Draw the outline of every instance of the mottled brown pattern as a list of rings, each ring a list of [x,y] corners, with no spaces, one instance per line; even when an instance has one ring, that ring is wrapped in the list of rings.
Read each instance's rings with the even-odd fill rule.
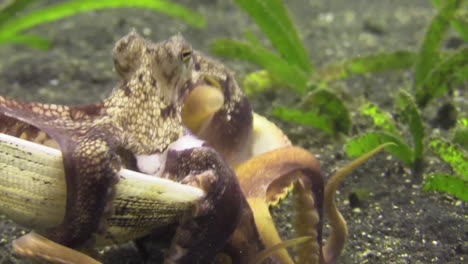
[[[241,190],[234,173],[225,163],[220,154],[211,148],[202,147],[181,151],[169,151],[168,158],[167,169],[163,176],[169,178],[176,178],[180,175],[188,175],[181,182],[197,186],[205,190],[206,194],[203,200],[197,203],[193,213],[195,217],[184,219],[178,228],[178,234],[183,234],[174,238],[171,255],[178,256],[177,250],[191,248],[173,263],[212,263],[213,258],[219,250],[223,248],[226,241],[230,236],[238,224],[242,215],[242,206],[247,204]]]
[[[179,226],[167,259],[176,263],[209,263],[230,236],[230,240],[224,249],[233,257],[233,263],[246,263],[268,244],[261,240],[266,237],[255,225],[271,225],[257,209],[253,215],[243,194],[249,198],[265,198],[269,202],[284,194],[282,190],[298,177],[297,170],[303,171],[300,181],[304,190],[310,190],[299,200],[309,202],[308,211],[300,221],[309,223],[310,235],[316,238],[310,242],[314,249],[306,251],[308,260],[324,262],[324,255],[333,260],[342,249],[338,247],[331,247],[331,253],[322,254],[321,231],[323,222],[324,186],[318,167],[313,157],[309,157],[309,162],[302,162],[286,149],[279,150],[275,156],[260,161],[250,160],[252,167],[259,166],[239,174],[243,184],[243,193],[240,189],[234,174],[224,160],[232,162],[237,154],[246,146],[252,127],[252,112],[247,99],[237,84],[231,72],[221,64],[196,52],[191,58],[192,51],[180,36],[175,36],[167,41],[155,44],[143,39],[133,32],[116,43],[114,51],[115,67],[121,78],[119,85],[106,100],[87,106],[64,106],[22,102],[0,97],[0,132],[6,132],[41,143],[52,138],[57,141],[63,153],[67,185],[66,215],[62,224],[46,233],[49,238],[71,247],[77,247],[86,243],[93,233],[105,231],[106,221],[124,227],[137,227],[132,230],[150,228],[148,218],[157,218],[141,212],[139,220],[130,224],[120,218],[111,218],[113,209],[109,202],[115,195],[116,172],[123,166],[136,169],[136,155],[147,155],[161,152],[185,132],[181,122],[181,109],[185,96],[198,86],[210,86],[220,90],[224,98],[222,108],[215,112],[199,135],[206,140],[213,149],[205,146],[189,149],[168,151],[167,160],[162,176],[204,189],[206,196],[194,205],[192,210],[181,214]],[[119,214],[135,210],[132,199],[127,199],[120,208]],[[261,220],[255,222],[253,217],[259,215]],[[344,239],[335,239],[340,244]],[[276,263],[273,258],[267,263]]]
[[[174,105],[169,105],[161,109],[161,117],[166,118],[173,118],[177,113],[177,108],[174,107]]]
[[[134,32],[132,32],[117,42],[113,52],[115,67],[121,79],[117,87],[105,101],[85,106],[64,106],[51,104],[31,103],[0,97],[0,118],[4,121],[2,125],[19,121],[16,129],[9,129],[12,134],[20,135],[26,130],[34,132],[38,129],[46,133],[58,143],[62,151],[67,184],[67,203],[65,216],[61,225],[48,231],[45,236],[64,245],[74,247],[81,245],[90,239],[93,233],[105,231],[105,220],[112,212],[109,202],[114,194],[113,185],[117,182],[116,173],[120,168],[120,160],[117,154],[117,150],[131,153],[135,155],[156,153],[165,150],[168,145],[182,135],[183,131],[181,120],[181,101],[179,89],[189,80],[192,66],[191,60],[182,60],[181,52],[186,52],[190,47],[179,34],[166,41],[153,43],[142,38]],[[163,109],[171,109],[170,114],[162,115]],[[148,53],[147,49],[155,52]]]
[[[247,145],[252,128],[252,111],[245,94],[237,83],[232,72],[221,63],[194,50],[193,59],[194,69],[192,73],[192,82],[195,87],[205,85],[211,86],[220,89],[224,97],[224,104],[203,129],[196,135],[205,140],[219,152],[220,152],[227,161],[231,164],[238,163],[243,160],[233,153],[241,153],[243,148]],[[191,90],[192,89],[186,89],[182,91]]]
[[[199,134],[217,151],[205,147],[176,153],[168,159],[165,176],[202,188],[207,194],[206,199],[196,204],[194,211],[186,213],[197,218],[184,217],[178,232],[185,235],[174,238],[173,245],[186,250],[182,258],[179,251],[171,251],[175,258],[190,261],[194,259],[209,260],[222,246],[239,221],[242,207],[249,226],[253,224],[252,214],[243,197],[233,173],[225,163],[223,157],[231,162],[236,159],[235,155],[245,148],[252,128],[252,115],[250,106],[245,95],[239,87],[230,71],[220,63],[196,52],[190,57],[192,51],[180,35],[156,44],[146,41],[133,32],[116,43],[113,54],[115,67],[121,79],[119,85],[106,100],[95,104],[84,106],[62,106],[20,102],[0,97],[0,113],[22,120],[31,128],[36,127],[44,131],[58,142],[64,154],[64,164],[67,180],[67,210],[63,224],[46,234],[49,238],[68,246],[74,247],[84,244],[90,237],[92,233],[104,231],[108,218],[112,212],[109,202],[114,195],[115,174],[121,166],[135,168],[135,155],[145,155],[162,152],[185,132],[181,122],[181,110],[185,96],[199,85],[207,85],[220,89],[224,97],[224,104]],[[249,241],[256,250],[264,247],[255,231],[248,231],[256,238]]]

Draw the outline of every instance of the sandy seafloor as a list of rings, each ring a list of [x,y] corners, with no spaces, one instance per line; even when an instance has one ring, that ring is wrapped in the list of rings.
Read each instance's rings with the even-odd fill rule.
[[[117,82],[110,55],[114,42],[134,28],[152,40],[160,40],[178,32],[182,33],[194,48],[207,52],[209,43],[218,37],[241,39],[243,30],[259,31],[250,18],[230,1],[203,0],[199,1],[177,0],[176,2],[196,10],[206,17],[207,25],[205,29],[196,29],[166,15],[141,9],[116,9],[85,13],[33,28],[27,32],[47,37],[52,42],[49,50],[41,51],[18,45],[0,45],[0,94],[30,100],[71,104],[92,102],[104,98]],[[468,256],[468,212],[466,204],[448,195],[421,191],[421,184],[403,164],[386,153],[381,153],[351,174],[340,187],[337,204],[348,223],[349,231],[348,243],[338,263],[346,264],[363,263],[393,263],[397,264],[438,263],[466,263]],[[318,66],[353,56],[400,50],[416,51],[435,12],[429,1],[423,0],[374,1],[370,0],[289,0],[287,5],[314,64]],[[365,75],[334,83],[329,87],[339,93],[353,113],[364,98],[377,103],[387,110],[392,110],[392,97],[397,89],[411,87],[412,75],[411,71],[394,71]],[[317,155],[325,175],[330,175],[349,161],[343,150],[344,141],[330,138],[319,131],[290,123],[278,122],[294,143],[308,149]],[[267,116],[273,106],[284,104],[293,105],[299,101],[289,90],[272,90],[250,98],[255,111]],[[12,240],[26,231],[0,215],[0,263],[22,263],[10,254]],[[139,257],[130,246],[123,250],[114,250],[107,257],[107,263],[140,263]],[[222,60],[236,72],[240,82],[243,75],[258,68],[237,61]],[[279,229],[287,233],[291,228],[287,203],[275,212],[281,222]],[[367,131],[370,121],[354,113],[352,135]],[[426,159],[426,172],[448,170],[437,158],[429,155]],[[449,99],[441,97],[422,113],[425,120],[432,120],[437,109]],[[352,210],[349,200],[350,195],[363,192],[369,194]],[[466,110],[466,91],[460,91],[459,106]],[[458,41],[451,32],[449,41],[443,44],[447,47]],[[429,135],[439,131],[434,127],[426,127]],[[60,1],[38,1],[46,4]]]

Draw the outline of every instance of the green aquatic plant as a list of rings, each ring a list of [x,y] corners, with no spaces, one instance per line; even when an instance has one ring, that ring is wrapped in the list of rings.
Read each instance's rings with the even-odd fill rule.
[[[432,1],[439,10],[431,22],[418,52],[404,51],[372,54],[330,63],[315,70],[311,63],[285,8],[279,0],[256,0],[252,1],[236,0],[235,2],[251,16],[269,39],[274,51],[265,47],[250,33],[245,34],[245,41],[237,41],[222,39],[214,41],[211,48],[216,55],[242,59],[262,67],[264,70],[248,74],[244,81],[244,86],[251,95],[275,84],[289,87],[304,98],[297,108],[282,106],[275,107],[270,114],[282,119],[317,128],[331,135],[350,132],[351,118],[345,105],[338,96],[326,88],[330,82],[347,78],[351,76],[398,69],[414,69],[414,82],[411,91],[400,90],[394,99],[396,122],[389,113],[380,110],[376,104],[368,103],[361,107],[360,113],[370,117],[373,122],[373,130],[350,139],[344,149],[349,156],[360,156],[379,145],[385,143],[394,143],[386,148],[390,153],[398,158],[407,166],[412,167],[417,179],[424,173],[425,135],[425,127],[420,111],[431,101],[462,84],[468,79],[468,46],[464,45],[453,51],[441,51],[441,44],[445,38],[447,30],[452,27],[462,39],[468,40],[468,12],[462,10],[468,1],[458,0]],[[424,190],[434,190],[447,192],[467,201],[467,178],[437,173],[424,178]],[[466,123],[459,121],[451,144],[468,145],[468,129]],[[442,148],[435,149],[433,139],[430,150],[440,155],[442,159],[452,165]],[[457,160],[466,163],[466,158]],[[463,175],[455,169],[456,175]],[[405,137],[409,134],[411,139]]]
[[[441,138],[434,138],[429,143],[429,147],[437,154],[446,162],[450,165],[456,174],[461,176],[464,180],[468,180],[468,158],[467,153],[455,144],[452,143]]]
[[[383,71],[414,68],[415,79],[413,93],[418,106],[423,107],[430,101],[445,93],[468,79],[468,48],[465,46],[453,52],[440,51],[441,44],[450,25],[464,40],[468,39],[468,14],[463,8],[468,1],[458,0],[451,0],[443,1],[433,0],[434,5],[441,8],[430,24],[419,52],[400,51],[372,54],[330,63],[314,71],[313,63],[309,61],[307,53],[290,18],[281,0],[256,0],[252,1],[240,0],[234,1],[250,15],[269,39],[274,51],[264,46],[248,31],[245,35],[245,41],[237,41],[226,39],[218,39],[213,42],[211,48],[212,52],[219,56],[242,59],[262,67],[263,71],[253,72],[245,77],[244,86],[251,95],[275,84],[290,88],[308,100],[312,97],[319,97],[311,101],[322,101],[324,93],[313,93],[318,86],[332,94],[327,88],[329,83],[336,80],[347,78],[351,76]],[[339,120],[336,111],[324,111],[318,107],[309,105],[308,109],[281,106],[274,109],[271,114],[282,119],[318,128],[330,134],[348,133],[349,126],[333,127]],[[344,103],[334,104],[342,111],[348,112]],[[419,149],[415,153],[422,153]]]
[[[445,140],[440,138],[436,138],[426,141],[424,135],[424,125],[420,116],[419,111],[411,95],[407,92],[401,91],[395,100],[396,104],[395,115],[399,117],[402,121],[401,123],[396,123],[391,115],[387,112],[380,110],[377,105],[370,103],[365,104],[360,108],[360,113],[370,117],[373,122],[374,131],[359,135],[352,139],[346,144],[345,148],[346,154],[352,157],[361,155],[371,149],[383,143],[390,142],[395,144],[386,148],[388,152],[397,157],[406,165],[412,167],[417,175],[423,174],[424,170],[423,166],[424,148],[425,143],[429,146],[429,150],[451,166],[454,175],[443,173],[434,173],[424,176],[423,190],[427,191],[432,190],[444,192],[448,193],[468,202],[468,155],[463,146],[466,141],[468,134],[466,129],[468,122],[465,118],[458,120],[459,125],[455,131],[452,140]],[[412,145],[404,139],[404,128],[400,127],[404,123],[412,138]]]
[[[17,16],[16,14],[24,9],[32,3],[38,1],[32,0],[18,0],[11,1],[0,7],[0,44],[15,43],[21,43],[33,47],[43,49],[48,48],[49,44],[48,40],[40,36],[23,33],[23,31],[40,24],[46,23],[87,11],[110,8],[144,8],[155,11],[161,12],[180,19],[193,26],[201,28],[207,23],[202,16],[187,9],[179,5],[163,0],[135,0],[131,1],[121,0],[102,0],[98,1],[90,0],[76,0],[63,2],[40,9],[23,15]]]
[[[460,118],[457,122],[456,126],[454,130],[453,140],[453,143],[458,144],[463,148],[468,151],[468,119],[466,118]]]
[[[443,0],[430,0],[436,8],[441,8],[444,4],[451,5],[455,4],[458,8],[450,19],[449,23],[454,30],[466,41],[468,41],[468,10],[465,8],[468,7],[468,2],[465,0],[460,0],[449,2],[448,3]],[[446,6],[449,8],[453,8],[453,6]]]
[[[305,48],[300,39],[296,29],[291,21],[287,11],[281,0],[235,0],[235,2],[251,16],[269,39],[272,45],[282,58],[283,58],[288,62],[298,66],[300,68],[306,72],[311,72],[313,68]]]
[[[463,45],[456,50],[450,51],[440,50],[448,29],[452,27],[462,39],[468,40],[468,25],[467,12],[463,11],[468,1],[462,0],[432,1],[438,9],[437,15],[432,19],[418,52],[404,51],[372,54],[330,63],[315,70],[300,39],[297,32],[280,0],[256,0],[252,1],[236,0],[235,2],[251,16],[268,38],[274,50],[265,47],[249,31],[245,35],[245,41],[222,39],[212,42],[211,51],[217,55],[242,59],[262,67],[264,70],[249,74],[243,81],[248,93],[252,94],[272,86],[286,86],[293,90],[303,98],[300,104],[294,108],[279,105],[273,109],[271,114],[282,119],[317,128],[331,135],[347,134],[351,127],[351,119],[345,104],[338,96],[327,88],[331,82],[352,76],[398,69],[414,69],[414,82],[411,91],[401,90],[394,97],[395,114],[399,118],[395,121],[389,113],[379,110],[376,104],[368,103],[359,110],[361,114],[369,116],[373,121],[373,130],[350,139],[345,148],[349,156],[359,156],[383,143],[391,142],[395,144],[387,147],[388,151],[414,170],[419,179],[424,171],[423,163],[426,139],[424,133],[425,125],[420,112],[431,101],[464,83],[468,78],[468,46]],[[461,186],[454,178],[430,176],[425,178],[425,188],[455,193],[448,186]],[[452,140],[466,144],[468,128],[457,129]],[[443,188],[436,184],[444,181],[448,179]]]
[[[356,137],[348,142],[345,148],[348,155],[353,156],[359,155],[372,147],[385,142],[393,142],[397,145],[388,148],[388,151],[400,159],[407,165],[413,167],[418,175],[423,173],[423,167],[424,147],[425,143],[429,145],[431,151],[439,156],[442,160],[451,165],[454,171],[454,176],[441,173],[435,173],[424,177],[424,190],[436,190],[451,194],[466,201],[468,190],[468,178],[465,174],[468,167],[467,154],[457,146],[466,147],[468,140],[468,123],[464,117],[459,120],[451,141],[443,141],[436,139],[426,142],[424,136],[424,124],[419,112],[431,101],[444,94],[450,89],[456,88],[468,79],[468,48],[467,44],[452,52],[442,52],[440,47],[450,24],[463,39],[467,40],[466,29],[468,25],[467,20],[458,19],[455,15],[468,1],[449,0],[443,2],[433,1],[436,6],[441,8],[438,13],[431,22],[419,51],[414,60],[414,74],[413,95],[402,90],[395,99],[396,115],[401,124],[396,124],[390,114],[379,110],[375,104],[367,104],[361,108],[361,113],[372,118],[374,126],[377,130]],[[405,125],[412,137],[412,145],[404,139],[401,128],[396,125]],[[454,116],[458,115],[453,105]]]
[[[291,64],[279,55],[256,43],[252,42],[246,42],[224,39],[216,39],[211,45],[211,50],[215,55],[234,58],[242,59],[254,64],[259,65],[265,69],[270,73],[267,77],[271,77],[275,83],[286,85],[291,88],[299,94],[306,94],[308,78],[309,73],[303,70],[297,65]]]
[[[273,83],[290,88],[306,99],[301,102],[301,107],[292,108],[285,106],[279,106],[273,109],[271,114],[281,119],[295,122],[317,128],[331,135],[350,132],[351,122],[348,109],[339,97],[322,85],[323,89],[315,89],[319,87],[312,78],[315,69],[294,26],[281,0],[235,0],[235,2],[251,16],[269,39],[274,51],[264,46],[249,32],[245,33],[245,41],[237,41],[226,39],[215,40],[211,45],[211,50],[215,55],[242,59],[254,64],[258,65],[267,71],[252,73],[246,81],[252,83],[257,88],[249,88],[251,85],[244,85],[249,93],[260,90]]]
[[[457,145],[445,140],[441,138],[435,138],[430,141],[429,146],[433,152],[439,155],[441,159],[450,164],[454,175],[450,175],[442,173],[435,173],[427,176],[422,190],[430,191],[428,190],[442,191],[453,195],[468,202],[468,153]]]
[[[424,107],[431,101],[457,86],[468,79],[468,47],[466,44],[454,51],[441,51],[441,45],[445,37],[450,26],[454,29],[463,40],[468,41],[468,1],[464,0],[451,0],[443,1],[433,0],[434,5],[440,8],[438,14],[434,17],[429,26],[424,39],[418,52],[403,51],[399,51],[388,53],[380,53],[354,58],[347,59],[342,62],[333,62],[318,70],[315,75],[315,79],[328,82],[349,77],[349,76],[398,69],[405,69],[413,67],[414,71],[414,77],[413,92],[416,102],[419,107]]]
[[[468,20],[455,19],[455,15],[457,11],[462,10],[461,6],[468,6],[468,1],[460,0],[449,0],[441,2],[433,1],[436,6],[441,6],[436,16],[432,19],[420,48],[414,67],[414,91],[417,104],[424,108],[430,101],[443,94],[451,87],[455,87],[463,81],[468,80],[468,46],[461,47],[458,51],[448,54],[448,56],[443,56],[439,49],[451,24],[454,25],[455,29],[459,28],[458,33],[466,40],[468,37],[465,33],[468,26]]]
[[[271,114],[284,120],[292,121],[296,123],[318,128],[331,135],[335,135],[339,132],[348,133],[351,128],[351,118],[347,109],[343,102],[336,94],[324,89],[316,89],[302,102],[301,107],[297,109],[293,109],[281,106],[276,107],[272,110]]]
[[[319,69],[315,72],[314,79],[318,81],[327,83],[329,82],[347,78],[356,75],[360,75],[391,70],[405,69],[409,68],[413,65],[416,58],[416,53],[404,50],[387,53],[380,53],[367,55],[346,59],[343,61],[330,63]]]
[[[447,57],[442,59],[432,68],[428,72],[421,84],[415,83],[415,93],[417,102],[421,107],[425,107],[432,100],[446,93],[449,89],[457,86],[468,79],[468,46],[465,46],[453,52]]]
[[[468,202],[468,181],[454,176],[440,173],[436,173],[428,176],[425,181],[423,188],[424,191],[436,191],[448,193],[461,199]]]
[[[361,114],[368,116],[373,120],[373,126],[377,130],[359,135],[352,139],[346,144],[345,149],[346,153],[350,156],[359,156],[365,153],[383,143],[391,142],[395,145],[387,147],[388,151],[405,163],[405,165],[413,167],[418,171],[421,165],[423,156],[423,150],[424,130],[422,120],[419,111],[414,102],[411,95],[402,89],[395,99],[396,105],[396,113],[400,116],[402,123],[397,125],[406,125],[412,137],[413,144],[406,143],[404,136],[400,131],[390,114],[379,109],[375,104],[369,103],[362,106],[360,110]]]

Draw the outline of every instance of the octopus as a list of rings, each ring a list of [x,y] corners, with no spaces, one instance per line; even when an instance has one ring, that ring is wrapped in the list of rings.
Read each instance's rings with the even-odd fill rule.
[[[99,234],[111,237],[106,231],[112,218],[120,208],[115,208],[115,187],[119,180],[119,172],[123,168],[134,170],[150,177],[159,177],[201,189],[204,195],[177,216],[177,226],[170,248],[164,258],[165,263],[210,263],[225,256],[233,263],[260,262],[264,260],[269,263],[295,263],[284,248],[286,244],[281,241],[267,207],[276,203],[294,187],[296,191],[295,200],[299,207],[296,222],[300,238],[298,255],[299,263],[334,263],[342,250],[347,234],[345,222],[334,205],[334,194],[338,184],[346,173],[370,155],[361,158],[334,176],[325,184],[317,161],[311,153],[301,148],[292,146],[286,136],[272,123],[252,111],[247,98],[235,80],[233,73],[222,64],[191,48],[180,34],[158,43],[146,40],[133,31],[117,42],[113,50],[114,65],[120,79],[117,86],[105,100],[90,105],[72,106],[26,102],[0,96],[0,132],[59,149],[62,153],[66,187],[66,200],[65,213],[60,224],[24,236],[15,241],[16,254],[26,257],[58,263],[99,263],[90,257],[73,249],[88,249],[93,247],[94,237]],[[332,233],[326,244],[322,245],[322,228],[325,214],[330,221]],[[135,226],[124,223],[129,230]]]

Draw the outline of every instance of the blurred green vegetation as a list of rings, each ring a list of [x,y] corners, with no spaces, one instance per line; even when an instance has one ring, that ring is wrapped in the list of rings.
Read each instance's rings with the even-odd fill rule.
[[[453,175],[449,175],[441,173],[433,173],[427,176],[426,180],[423,187],[424,190],[437,190],[446,192],[466,201],[468,201],[468,154],[458,145],[440,138],[434,138],[429,142],[429,146],[434,152],[440,156],[442,160],[448,163],[451,167],[453,171]]]
[[[40,9],[27,14],[18,16],[17,14],[25,9],[34,2],[39,2],[36,0],[11,0],[4,3],[0,8],[0,44],[15,43],[19,43],[41,49],[46,49],[50,46],[48,40],[40,36],[28,34],[22,32],[34,26],[74,15],[79,13],[108,8],[143,8],[164,13],[181,19],[185,22],[193,26],[201,28],[206,24],[204,17],[183,7],[164,0],[134,0],[130,1],[122,0],[81,0],[67,1]]]
[[[259,66],[264,70],[248,74],[244,81],[244,87],[249,95],[253,95],[271,87],[288,87],[304,99],[296,106],[276,106],[270,114],[284,120],[314,127],[332,136],[349,135],[352,127],[352,121],[346,105],[330,87],[331,82],[352,76],[399,69],[413,70],[414,82],[411,90],[398,89],[393,101],[394,109],[392,113],[380,110],[378,105],[369,102],[360,109],[359,113],[368,117],[374,122],[371,130],[363,134],[355,135],[349,139],[345,149],[349,156],[360,156],[381,144],[391,142],[395,144],[385,148],[413,170],[416,181],[424,172],[424,157],[429,151],[455,167],[446,156],[456,152],[443,152],[432,147],[427,150],[423,147],[430,141],[425,134],[430,128],[429,121],[422,119],[421,113],[429,103],[452,90],[468,84],[468,0],[431,0],[438,12],[429,25],[419,50],[415,52],[402,50],[385,53],[372,54],[337,62],[331,62],[318,69],[314,67],[281,0],[233,0],[253,18],[270,42],[272,48],[262,45],[252,33],[246,31],[244,42],[225,39],[214,40],[210,49],[215,55],[244,60]],[[454,175],[433,174],[425,177],[424,190],[436,190],[446,192],[466,200],[466,196],[459,193],[468,193],[467,177],[460,177],[456,169]],[[465,158],[468,134],[467,126],[457,125],[453,130],[450,144],[465,146],[459,150]],[[441,47],[449,29],[454,30],[465,43],[455,50],[442,50]],[[458,166],[467,167],[467,158],[458,159]],[[450,114],[456,119],[459,114],[454,105]]]

